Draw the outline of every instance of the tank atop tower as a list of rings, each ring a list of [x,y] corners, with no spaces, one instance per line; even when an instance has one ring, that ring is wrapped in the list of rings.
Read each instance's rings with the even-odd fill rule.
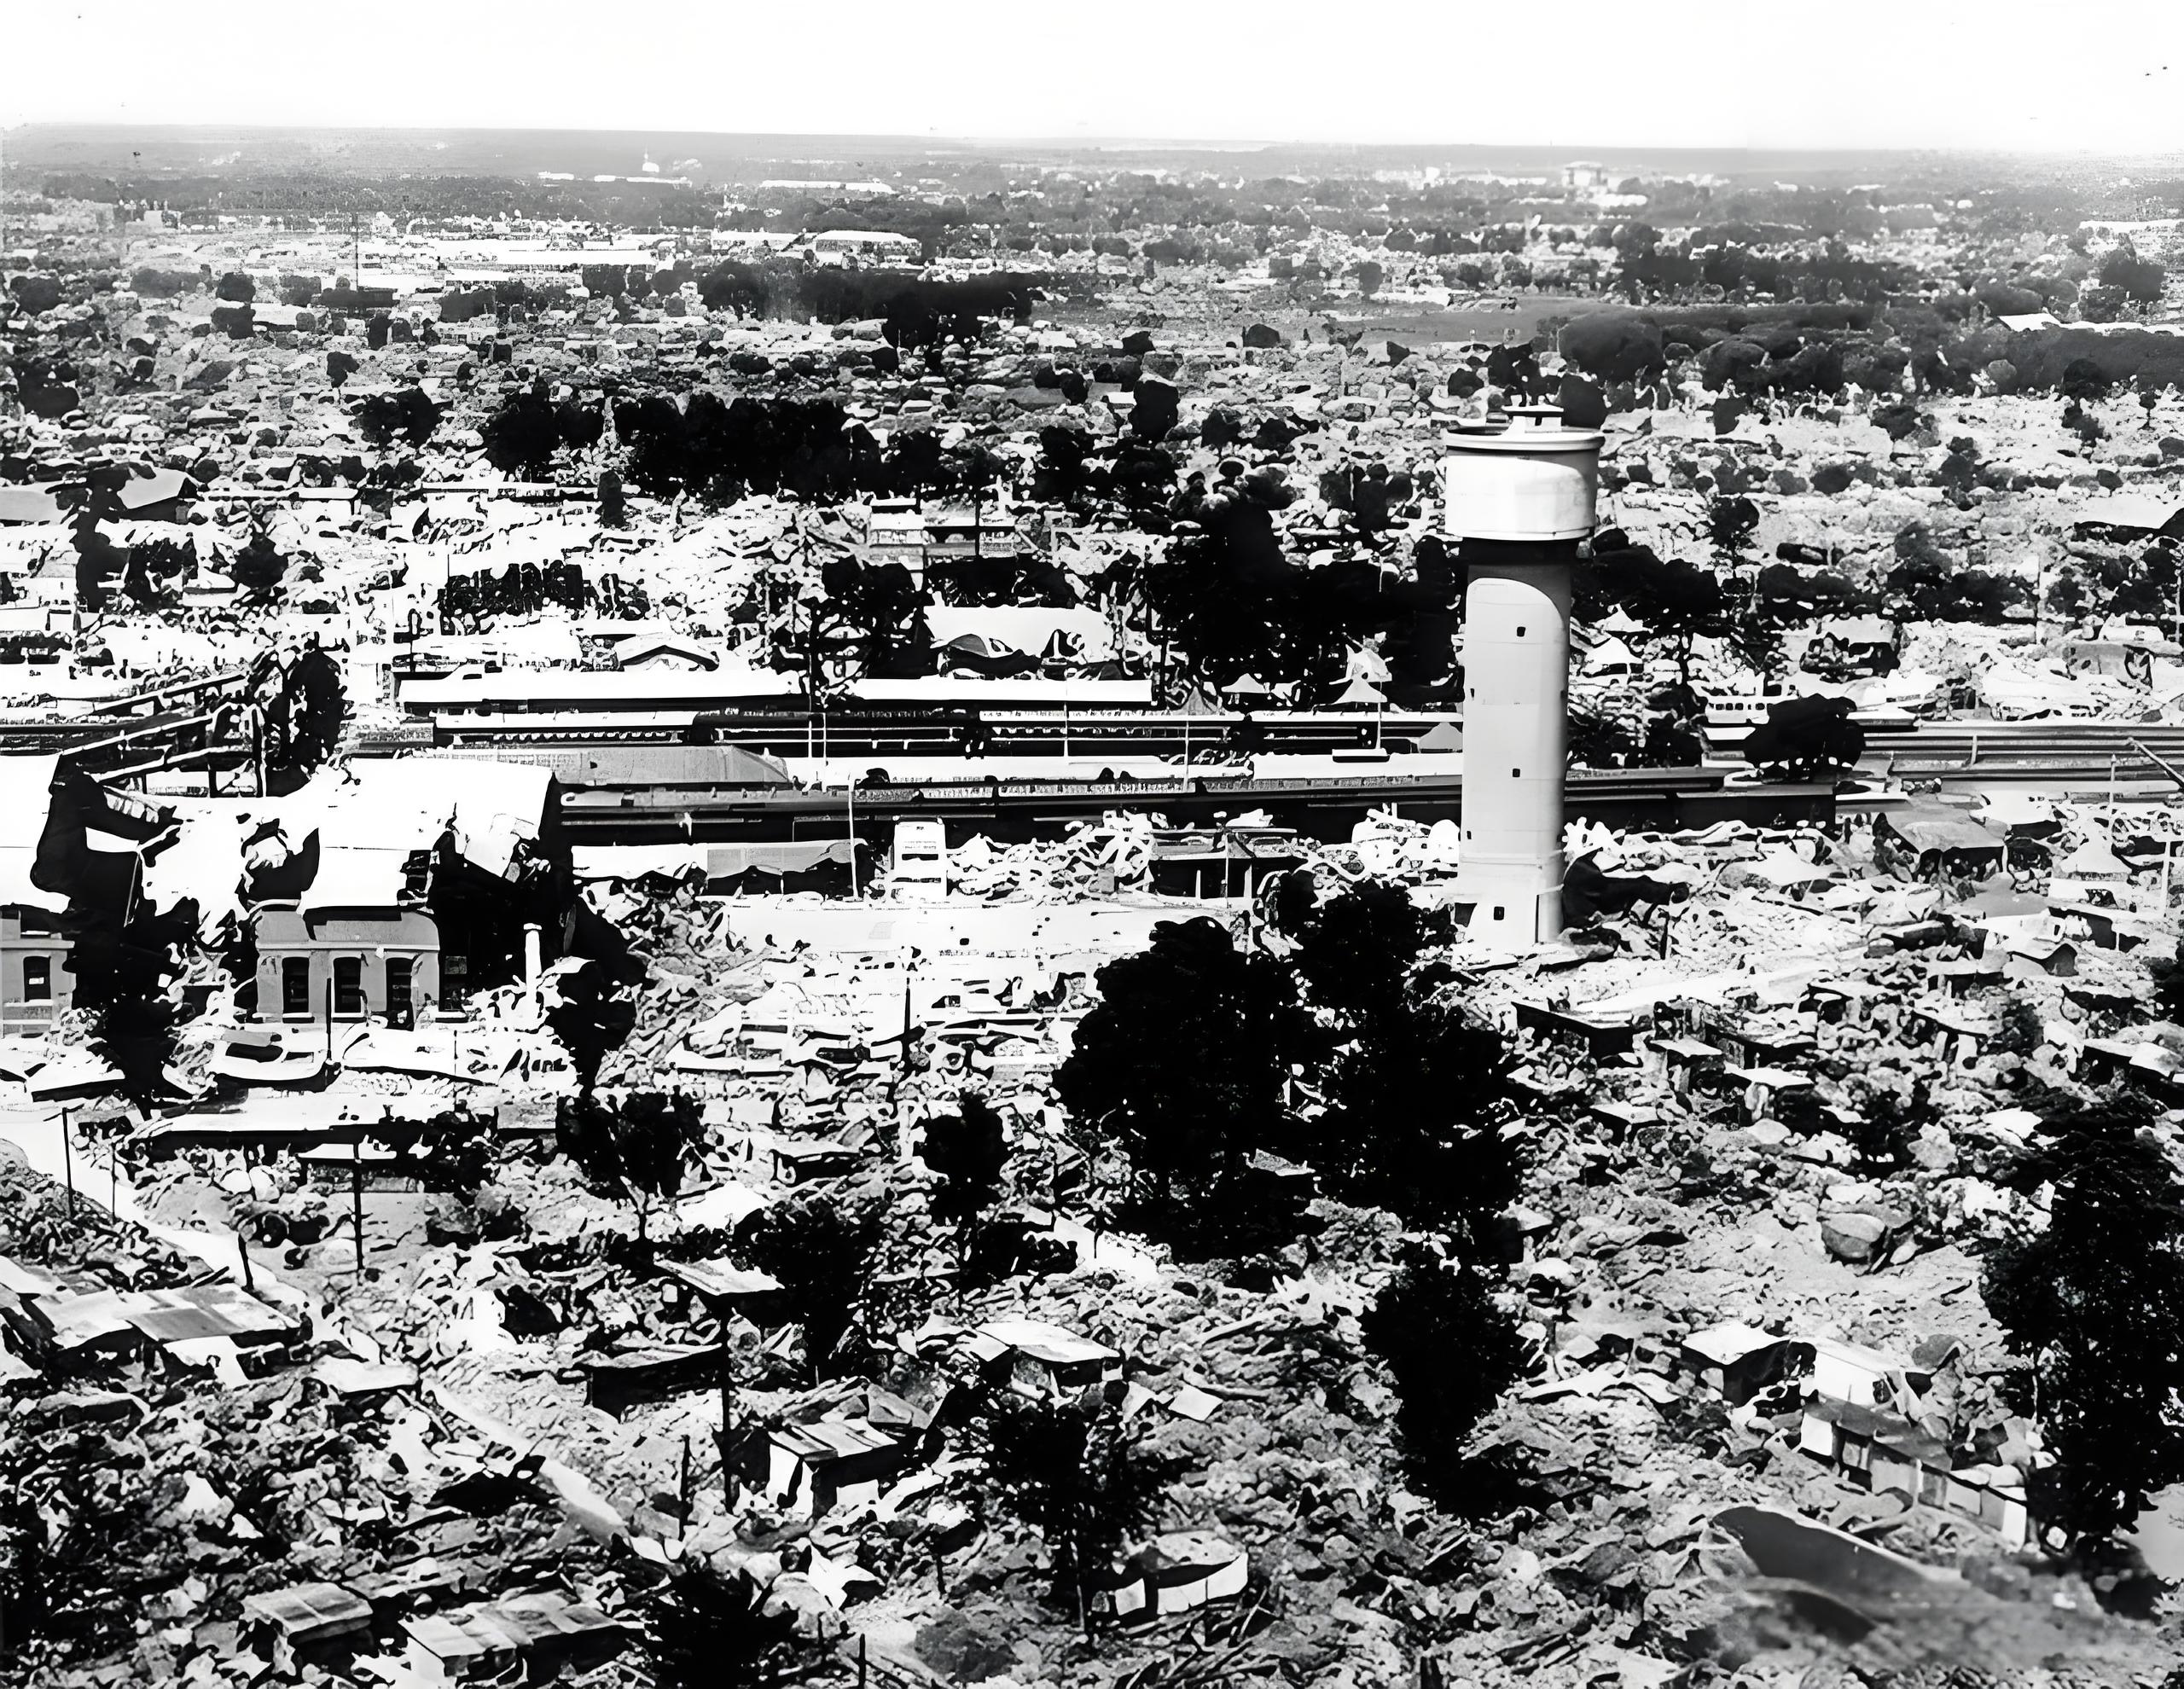
[[[1538,543],[1580,540],[1594,531],[1599,455],[1605,438],[1600,431],[1567,428],[1557,404],[1510,406],[1505,419],[1463,425],[1444,441],[1449,450],[1443,461],[1443,532],[1447,538]]]

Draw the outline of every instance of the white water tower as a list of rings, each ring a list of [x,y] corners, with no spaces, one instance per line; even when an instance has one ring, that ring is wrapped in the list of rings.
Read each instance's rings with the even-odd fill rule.
[[[1466,569],[1462,813],[1457,898],[1471,934],[1488,943],[1523,949],[1560,936],[1572,563],[1594,530],[1600,432],[1564,427],[1559,406],[1511,407],[1506,422],[1467,426],[1450,439],[1443,465],[1443,533]]]

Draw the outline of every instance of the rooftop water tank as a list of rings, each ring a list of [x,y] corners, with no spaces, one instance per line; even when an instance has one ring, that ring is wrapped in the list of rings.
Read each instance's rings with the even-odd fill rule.
[[[1557,405],[1512,406],[1506,427],[1493,423],[1463,426],[1448,443],[1451,450],[1443,461],[1443,531],[1449,537],[1517,542],[1551,542],[1582,539],[1594,531],[1599,452],[1605,437],[1598,431],[1565,428]]]

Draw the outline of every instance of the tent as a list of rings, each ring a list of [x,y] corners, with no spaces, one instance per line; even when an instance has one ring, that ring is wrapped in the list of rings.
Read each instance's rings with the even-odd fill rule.
[[[1360,676],[1352,679],[1342,691],[1328,702],[1327,708],[1377,709],[1385,707],[1387,702],[1386,694],[1370,681]]]
[[[2053,864],[2053,874],[2059,879],[2078,880],[2127,880],[2131,870],[2104,840],[2092,836]]]
[[[1611,636],[1601,640],[1584,653],[1583,670],[1589,675],[1625,674],[1643,674],[1643,666],[1628,645],[1619,637]]]

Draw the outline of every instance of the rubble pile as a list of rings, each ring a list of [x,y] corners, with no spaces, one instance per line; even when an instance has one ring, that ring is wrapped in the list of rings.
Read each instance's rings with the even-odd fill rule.
[[[1052,841],[1034,840],[999,845],[978,834],[950,851],[950,879],[952,892],[994,903],[1060,901],[1147,890],[1159,817],[1125,810],[1072,826],[1064,838]],[[884,894],[892,882],[883,877],[879,886]]]

